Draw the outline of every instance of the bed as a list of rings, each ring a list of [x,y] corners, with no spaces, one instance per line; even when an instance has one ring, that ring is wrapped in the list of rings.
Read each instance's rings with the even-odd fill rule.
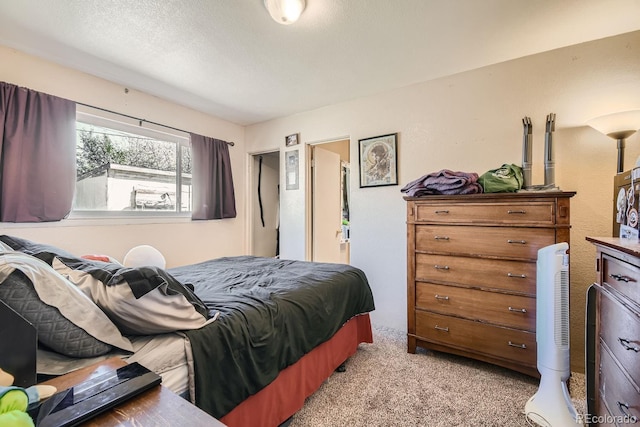
[[[117,354],[128,362],[137,361],[160,374],[165,385],[229,426],[278,426],[295,414],[314,391],[364,343],[373,342],[369,314],[374,308],[373,296],[364,273],[353,266],[246,256],[226,257],[166,270],[153,267],[126,268],[117,263],[79,257],[58,248],[3,234],[0,238],[0,298],[37,325],[45,323],[39,317],[45,311],[76,334],[61,340],[44,327],[39,330],[38,370],[40,374],[59,375]],[[40,304],[38,309],[25,310],[25,300]]]

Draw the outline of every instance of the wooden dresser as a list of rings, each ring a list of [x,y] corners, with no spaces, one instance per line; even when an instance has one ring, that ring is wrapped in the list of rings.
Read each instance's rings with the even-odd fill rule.
[[[474,358],[506,367],[534,376],[539,376],[536,366],[536,269],[537,251],[542,247],[561,242],[569,243],[570,225],[570,199],[575,192],[534,192],[528,193],[502,193],[450,196],[404,197],[407,202],[408,320],[408,351],[414,353],[417,346]]]
[[[587,424],[592,425],[619,426],[640,423],[640,244],[626,239],[606,237],[586,238],[596,246],[596,260],[597,282],[589,288],[587,296],[586,375],[588,414]]]

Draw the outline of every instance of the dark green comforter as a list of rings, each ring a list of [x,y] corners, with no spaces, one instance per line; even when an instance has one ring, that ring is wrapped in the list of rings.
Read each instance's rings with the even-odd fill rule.
[[[179,282],[193,284],[197,295],[202,299],[212,314],[220,313],[217,320],[201,329],[186,332],[191,342],[195,367],[196,405],[217,418],[221,418],[241,402],[273,381],[281,370],[294,363],[313,348],[326,341],[347,321],[355,315],[374,310],[373,298],[366,276],[361,270],[347,265],[321,263],[243,256],[216,259],[197,264],[168,270]]]

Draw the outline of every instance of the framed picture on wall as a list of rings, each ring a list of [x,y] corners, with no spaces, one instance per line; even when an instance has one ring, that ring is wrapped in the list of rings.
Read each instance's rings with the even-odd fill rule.
[[[360,187],[372,187],[394,185],[398,185],[397,170],[397,133],[393,133],[359,140],[360,183]]]
[[[298,134],[297,133],[290,135],[286,136],[285,141],[286,146],[290,146],[297,145],[298,143]]]
[[[286,165],[285,174],[286,172],[286,190],[299,190],[299,150],[297,149],[285,153]]]

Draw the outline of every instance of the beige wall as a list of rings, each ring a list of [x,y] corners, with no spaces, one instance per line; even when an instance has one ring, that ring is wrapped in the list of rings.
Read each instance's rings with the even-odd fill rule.
[[[221,256],[245,254],[245,174],[246,164],[244,142],[244,128],[234,124],[134,90],[125,91],[123,86],[80,72],[71,70],[8,48],[0,46],[0,80],[76,101],[193,132],[233,142],[237,145],[230,149],[238,214],[237,218],[214,221],[191,221],[184,219],[169,222],[143,223],[127,220],[112,220],[107,222],[80,220],[67,220],[57,223],[31,225],[17,224],[0,224],[0,234],[11,234],[59,246],[78,254],[89,253],[105,253],[121,259],[131,247],[141,244],[153,244],[166,256],[168,266],[176,266]]]
[[[348,138],[347,140],[343,140],[326,143],[321,144],[321,148],[335,153],[339,155],[342,162],[350,163],[350,147]]]
[[[583,369],[585,290],[594,280],[594,248],[585,241],[585,236],[608,235],[611,231],[612,178],[616,171],[616,142],[585,125],[585,121],[601,114],[630,109],[640,109],[640,31],[620,36],[527,57],[349,102],[248,127],[245,135],[248,150],[283,146],[284,135],[299,132],[302,145],[349,135],[351,139],[351,159],[358,159],[357,140],[398,131],[399,186],[358,189],[357,161],[352,162],[351,193],[351,262],[367,274],[374,292],[376,308],[372,318],[374,322],[406,331],[406,240],[405,207],[400,188],[411,180],[443,168],[481,173],[505,163],[522,164],[522,118],[529,115],[533,122],[533,183],[543,183],[543,151],[546,114],[556,113],[556,181],[562,190],[577,191],[571,205],[571,290],[572,362],[574,369]],[[283,191],[281,228],[283,257],[304,259],[305,184],[298,191]],[[640,153],[640,133],[627,140],[626,166],[631,167]]]

